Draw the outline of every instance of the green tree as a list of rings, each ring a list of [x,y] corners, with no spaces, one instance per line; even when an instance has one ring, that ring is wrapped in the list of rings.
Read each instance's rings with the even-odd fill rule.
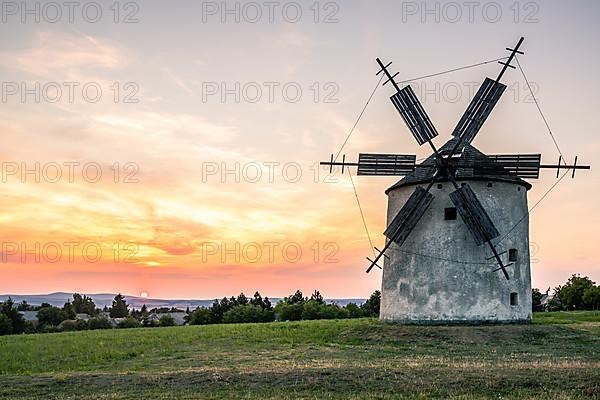
[[[315,290],[313,294],[311,296],[310,300],[315,302],[319,304],[325,304],[325,302],[323,297],[318,290]]]
[[[210,315],[210,323],[218,323],[222,322],[223,315],[225,311],[225,307],[229,307],[229,300],[225,297],[220,301],[216,298],[215,300],[209,309]]]
[[[7,318],[11,320],[12,329],[12,333],[19,334],[25,332],[26,328],[26,322],[23,317],[23,316],[17,309],[13,300],[9,297],[5,302],[1,303],[0,313],[4,314]]]
[[[358,306],[357,304],[350,302],[345,307],[348,313],[348,317],[351,318],[359,318],[364,317],[364,313],[363,309]]]
[[[170,326],[174,326],[176,325],[176,321],[175,320],[172,316],[168,315],[164,315],[159,318],[159,326],[164,327]]]
[[[8,335],[13,333],[12,321],[9,317],[2,313],[0,313],[0,336],[3,335]]]
[[[299,290],[298,289],[295,293],[287,298],[284,298],[283,301],[287,302],[290,304],[297,304],[302,303],[306,300],[303,296],[303,293]]]
[[[325,319],[339,319],[348,318],[349,314],[348,310],[339,306],[335,304],[330,304],[320,303],[316,300],[310,300],[304,303],[303,311],[301,315],[302,320]]]
[[[599,286],[595,286],[587,288],[584,292],[583,296],[583,300],[587,307],[593,310],[600,310],[600,284]]]
[[[110,318],[123,318],[129,316],[129,309],[126,301],[123,295],[119,294],[115,296],[114,300],[110,309]]]
[[[379,317],[381,298],[381,292],[377,289],[370,297],[362,306],[365,316],[372,317]]]
[[[210,310],[204,307],[200,307],[195,310],[191,312],[188,319],[188,323],[191,325],[205,325],[213,323],[213,316]]]
[[[65,303],[63,307],[63,311],[67,314],[69,320],[70,319],[75,319],[76,314],[73,307],[71,301],[70,303],[69,301]]]
[[[349,314],[347,310],[343,308],[336,304],[329,304],[322,306],[324,307],[323,312],[323,319],[344,319],[348,318]]]
[[[102,317],[98,317],[96,318],[91,318],[88,322],[89,329],[93,330],[102,329],[111,329],[112,325],[110,321],[106,318]]]
[[[44,307],[38,310],[37,316],[40,326],[52,326],[56,327],[62,322],[69,319],[68,314],[63,310],[57,307],[52,306],[48,307]]]
[[[135,318],[131,317],[125,317],[118,325],[119,328],[129,329],[130,328],[137,328],[141,326],[141,325],[140,321]]]
[[[272,303],[270,301],[268,297],[266,297],[263,299],[264,309],[265,309],[269,311],[272,311],[273,309]]]
[[[236,305],[244,305],[249,304],[249,300],[248,299],[243,292],[239,294],[236,300]]]
[[[266,310],[259,306],[250,304],[241,304],[235,306],[223,314],[223,323],[246,323],[269,322],[274,321],[274,312]]]
[[[558,288],[557,295],[564,309],[569,310],[584,310],[589,308],[583,298],[585,291],[594,287],[594,282],[587,277],[581,277],[577,275],[572,275],[564,286]]]
[[[303,308],[300,317],[303,320],[310,320],[323,319],[325,314],[324,306],[323,304],[311,299],[303,304]]]
[[[27,302],[26,300],[22,300],[22,302],[17,306],[17,310],[20,311],[34,311],[34,307]]]
[[[140,315],[142,318],[146,318],[150,315],[149,314],[146,304],[143,304],[140,310]]]
[[[62,330],[63,331],[75,331],[86,330],[88,327],[87,322],[83,320],[64,320],[59,326]]]
[[[284,321],[296,321],[302,319],[302,314],[304,310],[304,303],[296,303],[292,304],[281,301],[275,306],[274,310],[277,315],[279,320]]]
[[[279,320],[288,321],[302,320],[302,314],[304,310],[304,303],[308,300],[304,298],[303,293],[298,289],[294,294],[284,298],[275,306],[274,310],[277,315]]]
[[[96,306],[92,298],[85,295],[78,294],[74,292],[73,297],[72,305],[75,313],[84,313],[92,316],[96,314]]]

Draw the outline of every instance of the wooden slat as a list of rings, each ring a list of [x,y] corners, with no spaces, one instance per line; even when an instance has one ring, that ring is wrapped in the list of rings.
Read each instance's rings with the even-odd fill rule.
[[[421,187],[417,187],[413,193],[389,225],[384,233],[385,236],[396,243],[401,246],[405,241],[429,207],[433,200],[433,195]]]
[[[439,135],[415,94],[410,85],[408,85],[390,98],[391,100],[420,146]]]
[[[416,155],[379,154],[367,154],[361,153],[359,155],[358,170],[357,175],[384,176],[400,176],[409,174],[413,172],[415,168],[416,159]]]
[[[517,154],[515,155],[489,155],[485,160],[476,160],[474,163],[474,172],[481,175],[502,176],[514,176],[523,178],[538,179],[541,160],[541,154]]]
[[[478,245],[479,245],[487,242],[500,235],[492,221],[473,191],[467,183],[459,189],[453,192],[449,195],[459,214]]]
[[[489,78],[486,78],[461,118],[453,132],[453,136],[458,137],[462,137],[465,143],[471,143],[489,116],[505,90],[506,86]]]

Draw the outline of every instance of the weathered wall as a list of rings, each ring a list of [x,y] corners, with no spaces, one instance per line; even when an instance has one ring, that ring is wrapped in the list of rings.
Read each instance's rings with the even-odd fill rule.
[[[531,320],[531,284],[529,254],[529,222],[527,216],[497,247],[500,252],[513,248],[518,249],[518,261],[508,269],[510,280],[506,280],[501,271],[493,272],[497,265],[494,260],[486,261],[492,254],[488,245],[477,246],[459,215],[456,220],[444,220],[444,208],[453,206],[448,195],[455,188],[448,182],[444,182],[441,189],[434,185],[431,192],[435,197],[431,206],[401,248],[393,244],[386,254],[391,258],[384,260],[380,320],[390,322],[419,323],[469,322],[525,322]],[[487,181],[468,181],[496,226],[501,235],[494,243],[508,232],[527,212],[527,189],[519,184],[493,181],[490,188]],[[388,225],[414,190],[415,186],[396,188],[388,194]],[[512,291],[518,293],[518,306],[509,304]],[[507,263],[509,254],[503,254],[502,258]]]

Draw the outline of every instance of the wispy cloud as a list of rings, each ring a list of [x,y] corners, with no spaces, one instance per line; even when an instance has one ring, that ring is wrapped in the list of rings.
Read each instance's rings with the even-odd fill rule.
[[[72,79],[78,75],[82,69],[94,70],[101,69],[113,70],[122,67],[128,63],[124,53],[115,46],[107,41],[85,35],[71,35],[49,32],[37,32],[29,48],[21,51],[4,52],[0,53],[0,62],[6,67],[13,68],[40,77],[49,77],[53,79],[60,77]]]

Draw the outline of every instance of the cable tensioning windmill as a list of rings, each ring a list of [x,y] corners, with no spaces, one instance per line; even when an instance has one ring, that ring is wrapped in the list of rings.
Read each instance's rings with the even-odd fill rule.
[[[416,155],[376,154],[359,154],[358,163],[345,162],[345,154],[341,162],[337,162],[332,155],[331,160],[320,164],[330,166],[330,173],[334,166],[342,166],[342,174],[345,167],[357,167],[357,175],[384,176],[401,176],[413,173],[419,169],[428,169],[431,176],[425,189],[418,186],[385,230],[384,235],[389,239],[382,250],[375,248],[378,254],[373,260],[367,258],[370,262],[367,273],[375,266],[381,268],[377,263],[393,243],[401,247],[430,206],[434,198],[430,191],[435,182],[450,181],[455,190],[449,194],[450,199],[477,245],[488,245],[498,266],[494,271],[502,271],[507,280],[509,279],[507,269],[512,263],[504,264],[500,256],[506,252],[499,253],[492,241],[501,235],[473,190],[468,183],[459,184],[457,180],[463,172],[461,166],[467,165],[475,175],[494,177],[510,177],[538,179],[540,169],[557,169],[557,178],[561,169],[573,170],[573,178],[577,169],[589,169],[590,166],[577,165],[577,156],[573,165],[562,164],[562,155],[556,165],[541,165],[541,154],[489,155],[464,155],[464,148],[472,142],[495,107],[506,88],[500,81],[508,68],[516,69],[511,63],[516,54],[525,54],[519,50],[524,38],[520,38],[514,49],[506,48],[511,52],[506,62],[498,61],[503,67],[496,79],[486,78],[452,133],[455,145],[438,150],[431,140],[439,135],[410,85],[400,88],[394,79],[399,73],[392,75],[388,69],[392,63],[384,65],[378,57],[377,61],[381,69],[377,74],[385,73],[388,79],[382,84],[392,83],[397,92],[390,98],[419,145],[429,144],[433,152],[430,158],[432,162],[416,165]]]

